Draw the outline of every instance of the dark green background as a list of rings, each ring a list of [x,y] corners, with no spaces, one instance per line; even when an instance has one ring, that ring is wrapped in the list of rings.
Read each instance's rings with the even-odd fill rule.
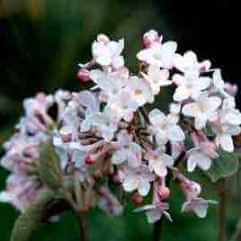
[[[39,91],[50,93],[59,88],[66,88],[70,90],[79,90],[87,87],[87,85],[80,83],[76,77],[79,62],[86,62],[90,57],[90,46],[97,33],[105,33],[114,38],[124,37],[126,41],[125,55],[128,55],[127,63],[134,71],[137,67],[135,60],[135,54],[141,46],[141,37],[144,32],[153,28],[163,33],[166,40],[171,39],[178,41],[181,52],[191,49],[195,50],[201,59],[210,58],[216,67],[218,66],[222,68],[226,80],[238,84],[241,78],[240,57],[241,52],[239,30],[240,16],[240,9],[236,1],[226,0],[181,1],[169,0],[150,1],[102,0],[0,0],[0,144],[10,136],[13,131],[14,124],[22,112],[22,100],[26,97],[35,95]],[[151,240],[152,225],[147,224],[144,215],[132,213],[129,206],[123,217],[116,218],[106,217],[100,210],[92,210],[89,216],[89,231],[91,240],[101,240],[112,241],[123,240],[128,241]],[[184,215],[179,212],[184,197],[176,189],[171,196],[171,214],[174,220],[172,224],[165,221],[163,235],[165,241],[212,241],[216,239],[217,233],[217,211],[215,206],[211,208],[206,219],[201,220],[191,215]],[[78,225],[74,217],[70,214],[65,214],[59,223],[45,226],[37,233],[33,240],[50,241],[72,241],[79,240],[78,233]],[[227,225],[229,235],[233,232],[237,220],[240,213],[240,187],[232,181],[230,187],[236,190],[229,193],[230,206]],[[8,241],[11,229],[17,214],[13,208],[4,204],[0,204],[0,241]],[[207,184],[205,178],[204,196],[218,199],[215,193],[216,188]],[[7,172],[0,169],[0,189],[4,189],[4,183]],[[165,100],[164,96],[161,100]]]

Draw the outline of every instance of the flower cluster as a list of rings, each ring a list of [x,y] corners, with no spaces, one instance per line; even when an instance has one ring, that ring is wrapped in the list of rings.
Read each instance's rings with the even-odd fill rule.
[[[234,97],[238,87],[223,82],[220,70],[212,68],[209,60],[199,62],[195,53],[190,50],[182,55],[177,53],[177,43],[172,41],[163,42],[163,38],[156,31],[152,30],[144,34],[143,41],[144,47],[137,55],[140,65],[139,74],[132,74],[125,64],[123,54],[124,40],[114,41],[101,33],[92,45],[92,61],[81,65],[77,77],[82,81],[91,81],[95,84],[91,89],[76,93],[60,90],[53,95],[38,94],[35,98],[24,100],[25,115],[16,127],[16,133],[4,146],[6,153],[0,164],[12,172],[8,179],[6,191],[0,193],[0,200],[10,202],[23,211],[45,190],[50,188],[39,175],[40,146],[50,140],[60,160],[61,174],[64,182],[70,183],[73,200],[84,210],[97,205],[109,214],[119,215],[123,209],[118,199],[118,193],[113,188],[132,194],[131,200],[140,207],[135,211],[145,211],[149,222],[156,222],[164,215],[170,220],[168,200],[170,194],[169,183],[173,179],[184,193],[187,200],[183,203],[182,211],[186,212],[193,211],[198,217],[206,217],[208,204],[214,202],[200,197],[201,185],[189,179],[182,173],[194,171],[197,167],[205,171],[211,167],[213,160],[219,156],[218,150],[233,152],[234,146],[232,137],[241,133],[241,113],[236,109]],[[153,103],[162,88],[167,88],[168,85],[173,92],[173,101],[169,105],[169,112],[165,113],[158,109],[147,110],[145,105]],[[152,194],[152,203],[146,204],[145,198]]]

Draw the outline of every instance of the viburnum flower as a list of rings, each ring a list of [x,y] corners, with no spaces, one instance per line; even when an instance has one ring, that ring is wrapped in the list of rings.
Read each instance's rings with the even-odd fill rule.
[[[220,145],[226,155],[235,150],[232,137],[241,133],[241,113],[236,107],[234,97],[237,91],[237,87],[224,82],[219,69],[211,69],[211,63],[207,60],[199,62],[195,52],[189,51],[182,55],[177,53],[177,43],[173,41],[162,42],[163,36],[152,30],[143,35],[144,48],[137,55],[140,67],[139,72],[134,73],[125,65],[123,56],[124,40],[115,41],[103,34],[98,35],[92,46],[92,59],[85,64],[81,64],[77,77],[83,81],[92,81],[94,85],[90,89],[76,92],[60,90],[48,95],[40,93],[34,97],[24,100],[24,115],[15,128],[15,133],[3,146],[5,153],[1,159],[1,165],[11,172],[7,182],[6,190],[0,193],[0,201],[11,203],[18,209],[24,212],[40,198],[43,193],[50,192],[57,200],[68,202],[70,207],[77,212],[85,212],[96,205],[108,214],[120,215],[124,208],[118,194],[124,192],[132,194],[122,196],[126,199],[130,198],[135,205],[144,205],[135,211],[144,211],[150,224],[156,222],[165,216],[170,220],[169,203],[173,189],[170,183],[174,181],[179,185],[186,198],[182,208],[184,212],[193,211],[199,217],[206,217],[208,205],[216,202],[200,197],[201,185],[185,177],[182,173],[193,172],[198,166],[203,172],[215,166],[213,161],[223,153],[218,149]],[[162,110],[151,106],[163,88],[170,85],[173,91],[170,101]]]
[[[92,128],[96,129],[100,136],[101,136],[107,141],[113,140],[114,134],[117,130],[118,124],[116,116],[114,116],[112,112],[107,108],[106,109],[104,112],[98,112],[88,116],[87,117],[82,123],[81,127],[81,131],[86,132],[84,131],[88,131]]]
[[[175,142],[179,142],[184,140],[185,138],[184,132],[182,130],[177,124],[178,119],[174,117],[171,115],[166,116],[166,115],[157,109],[153,109],[149,114],[149,118],[151,123],[150,129],[155,136],[156,136],[158,143],[166,144],[168,141]]]
[[[129,81],[127,88],[126,86],[126,90],[129,94],[130,93],[131,98],[137,102],[138,106],[142,106],[147,103],[152,103],[154,100],[152,93],[152,91],[150,85],[146,82],[136,76],[131,76],[133,77],[130,77],[128,81]]]
[[[168,172],[167,168],[170,167],[172,167],[174,163],[174,159],[169,155],[162,152],[162,150],[158,149],[160,150],[150,151],[146,154],[145,158],[149,161],[149,165],[150,171],[154,171],[154,172],[157,176],[164,177],[166,176]]]
[[[194,148],[192,148],[192,149],[188,151],[187,168],[188,171],[190,172],[194,171],[194,170],[196,167],[197,166],[202,169],[204,170],[208,170],[211,166],[212,161],[210,157],[198,147]]]
[[[172,79],[173,81],[177,86],[177,87],[173,96],[173,99],[178,102],[183,101],[191,97],[192,98],[198,98],[202,91],[206,90],[210,85],[211,83],[211,78],[207,77],[200,77],[200,73],[196,71],[193,72],[187,72],[186,71],[184,75],[179,74],[175,74]]]
[[[208,71],[211,66],[211,62],[209,60],[205,60],[205,61],[199,63],[197,57],[197,55],[192,51],[187,51],[183,56],[179,54],[176,54],[174,61],[174,64],[175,68],[176,68],[184,73],[193,72],[204,72]]]
[[[158,66],[154,65],[150,65],[148,69],[148,70],[147,74],[146,74],[142,72],[143,77],[148,81],[152,90],[153,95],[157,95],[160,91],[160,88],[163,86],[167,86],[172,84],[172,81],[168,80],[169,76],[169,72],[167,69],[163,69],[161,70]]]
[[[217,115],[217,110],[218,108],[221,104],[221,99],[218,97],[213,96],[209,97],[207,93],[203,93],[197,98],[195,102],[189,103],[183,106],[182,113],[186,116],[195,118],[195,128],[198,130],[205,128],[206,124],[208,120],[214,120]]]
[[[90,79],[94,81],[97,85],[96,88],[101,88],[99,89],[103,90],[103,94],[107,97],[107,102],[109,97],[110,98],[114,96],[120,92],[127,84],[128,80],[128,75],[127,75],[121,71],[117,71],[109,73],[96,69],[91,71],[90,72]]]
[[[150,65],[156,65],[156,66],[169,69],[173,67],[173,64],[177,47],[177,43],[173,41],[169,41],[164,43],[159,42],[155,42],[148,48],[142,50],[137,54],[137,58],[141,61],[142,61]]]
[[[138,108],[138,104],[137,101],[133,98],[129,92],[125,90],[125,91],[120,92],[118,95],[114,96],[108,104],[109,110],[111,110],[118,119],[123,119],[128,122],[129,122],[133,119],[134,111],[135,113]]]
[[[140,212],[145,211],[147,217],[148,223],[154,223],[161,219],[163,215],[170,221],[172,221],[172,219],[170,215],[167,211],[169,208],[169,204],[165,202],[161,202],[161,203],[155,205],[155,204],[146,205],[140,208],[135,209],[135,212]]]
[[[241,115],[240,111],[235,108],[235,104],[233,98],[234,97],[231,97],[224,100],[222,108],[219,112],[217,121],[213,122],[212,124],[212,128],[214,132],[216,135],[215,141],[217,146],[221,145],[221,146],[224,150],[229,152],[233,152],[234,148],[233,139],[232,141],[232,136],[239,135],[241,132],[240,123],[241,125]]]
[[[124,64],[124,59],[122,55],[121,57],[121,54],[124,48],[124,40],[122,39],[117,42],[115,41],[111,41],[106,35],[102,34],[101,34],[97,36],[97,41],[95,41],[92,45],[92,54],[96,62],[102,66],[112,66],[116,69],[120,68],[125,65]]]
[[[120,171],[120,176],[123,187],[126,192],[134,192],[136,189],[141,196],[146,196],[149,192],[151,188],[151,183],[154,179],[154,175],[150,172],[147,166],[143,165],[137,168],[133,168],[129,167],[125,168],[124,169]]]
[[[184,212],[188,212],[193,211],[197,216],[201,218],[205,218],[207,214],[207,211],[209,204],[217,204],[217,202],[212,200],[206,200],[202,198],[194,198],[190,200],[185,202],[182,207],[182,211]]]
[[[142,161],[142,150],[140,146],[136,143],[132,141],[132,137],[128,135],[128,133],[127,132],[123,130],[122,132],[118,134],[118,141],[115,145],[117,150],[114,152],[111,159],[113,164],[118,165],[125,163],[123,162],[128,162],[128,165],[135,168],[136,167],[140,166]]]

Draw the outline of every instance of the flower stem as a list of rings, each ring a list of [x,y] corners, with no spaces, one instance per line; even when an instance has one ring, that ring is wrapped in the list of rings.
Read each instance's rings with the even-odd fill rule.
[[[77,217],[78,217],[79,226],[80,230],[80,241],[87,241],[89,240],[88,233],[88,225],[85,213],[81,212],[77,212],[79,213],[76,212]]]
[[[220,199],[219,208],[218,213],[219,211],[219,228],[218,241],[226,241],[226,236],[227,238],[226,231],[226,205],[227,199],[226,190],[225,183],[226,185],[226,180],[224,179],[220,181],[219,186],[219,195]]]
[[[155,223],[154,224],[153,237],[153,241],[159,241],[161,240],[162,232],[162,221],[163,223],[162,219],[163,221],[162,217],[160,220]]]

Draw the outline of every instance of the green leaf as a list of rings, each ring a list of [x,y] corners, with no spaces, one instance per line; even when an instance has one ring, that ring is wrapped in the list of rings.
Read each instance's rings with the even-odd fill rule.
[[[47,184],[49,188],[50,188],[54,191],[56,191],[60,188],[62,187],[62,176],[59,157],[56,152],[51,142],[47,142],[41,146],[40,156],[39,163],[39,167],[38,169],[40,177],[43,183]]]
[[[47,209],[47,205],[52,199],[52,193],[43,193],[43,194],[39,200],[37,201],[29,208],[22,214],[19,217],[16,221],[12,232],[10,241],[29,241],[34,231],[36,231],[42,223],[47,214],[46,213]]]
[[[213,160],[213,162],[211,168],[206,172],[212,182],[217,182],[219,179],[224,178],[231,176],[237,172],[239,167],[239,157],[238,155],[234,153],[230,153],[222,150],[223,149],[219,149],[218,151],[219,157]]]

